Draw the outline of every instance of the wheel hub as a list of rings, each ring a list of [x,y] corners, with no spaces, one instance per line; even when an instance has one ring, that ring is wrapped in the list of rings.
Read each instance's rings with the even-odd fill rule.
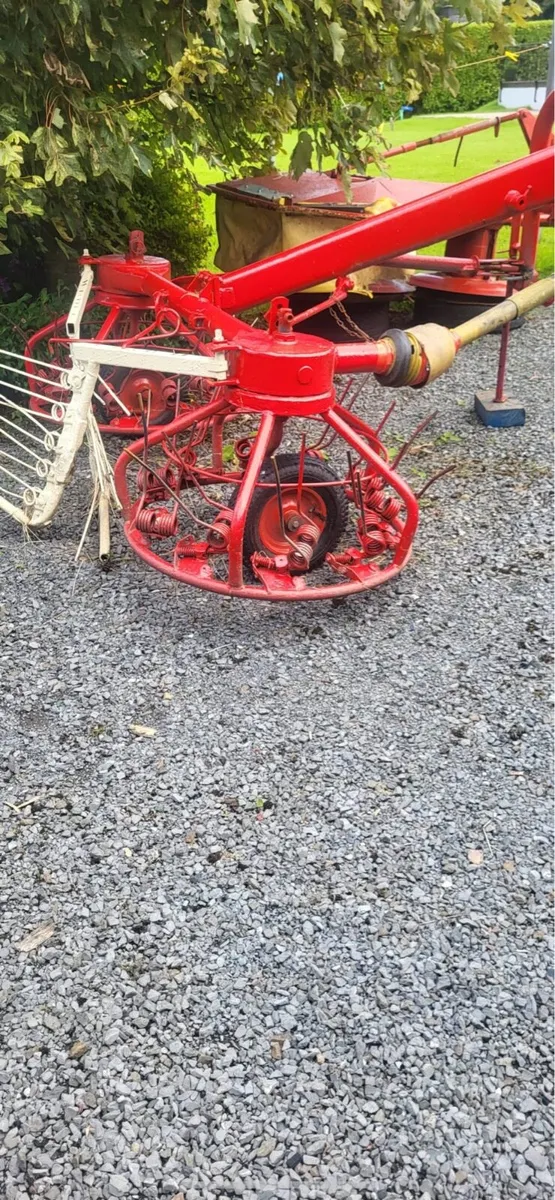
[[[279,502],[276,494],[272,494],[264,506],[259,519],[259,537],[266,551],[275,556],[286,556],[295,567],[308,569],[313,551],[326,525],[326,507],[322,497],[315,489],[302,485],[299,505],[298,487],[294,486],[282,486],[283,526],[281,520]]]

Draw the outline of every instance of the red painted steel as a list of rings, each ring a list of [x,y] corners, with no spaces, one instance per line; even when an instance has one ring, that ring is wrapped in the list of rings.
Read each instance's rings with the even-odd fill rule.
[[[225,353],[230,372],[225,384],[206,384],[213,398],[139,440],[119,457],[115,471],[116,488],[123,506],[126,538],[141,559],[177,580],[225,595],[288,601],[338,598],[366,590],[394,577],[408,561],[418,522],[418,503],[409,486],[389,463],[387,451],[378,433],[349,409],[345,390],[337,400],[333,379],[338,372],[394,374],[399,350],[397,336],[338,345],[298,332],[282,294],[375,262],[378,245],[380,261],[400,256],[434,240],[457,237],[467,229],[486,230],[509,214],[523,215],[546,207],[553,197],[553,150],[546,150],[416,202],[329,234],[310,244],[230,274],[169,282],[137,260],[113,263],[110,285],[124,293],[131,273],[134,293],[151,306],[158,323],[171,321],[189,345],[206,354]],[[322,529],[325,488],[338,488],[343,499],[328,511],[342,512],[347,503],[355,542],[345,547],[342,517],[322,567],[310,571],[311,548]],[[274,479],[268,465],[281,446],[287,430],[285,461],[297,463],[295,484],[282,495],[278,467]],[[254,329],[233,315],[234,310],[272,299],[267,329]],[[347,454],[341,472],[318,471],[319,449],[335,442]],[[316,471],[320,521],[312,528],[302,510],[307,487],[312,487]],[[248,414],[251,433],[239,424],[233,467],[224,464],[224,441],[242,414]],[[148,474],[150,456],[162,453],[172,470],[172,488],[163,489],[164,476]],[[246,531],[253,511],[259,512],[258,541],[269,553],[253,552]],[[409,375],[414,385],[426,379],[428,366],[424,351]],[[300,419],[304,426],[299,453],[291,460],[291,442]],[[287,536],[285,518],[303,531],[299,542]],[[484,254],[489,234],[477,232],[477,249]],[[268,502],[253,507],[260,488],[268,489]],[[306,428],[316,425],[316,440],[307,449]],[[138,461],[145,464],[133,485],[130,477]],[[205,506],[201,518],[192,501],[199,497]],[[303,481],[307,462],[311,463],[310,480]]]
[[[476,255],[470,257],[466,254],[462,256],[419,255],[411,253],[394,257],[386,261],[385,266],[413,270],[422,270],[422,268],[438,271],[442,274],[465,277],[473,277],[477,275],[481,267],[481,259]]]
[[[516,120],[520,123],[523,133],[530,146],[531,138],[530,128],[534,126],[534,116],[527,110],[517,110],[517,111],[493,115],[480,121],[457,127],[423,139],[404,143],[399,146],[390,148],[384,152],[382,157],[387,159],[428,146],[447,142],[453,140],[459,140],[467,136],[493,128],[498,129],[502,124]]]
[[[170,562],[157,552],[150,537],[141,532],[137,521],[142,499],[132,500],[127,479],[129,465],[144,453],[144,440],[140,439],[122,453],[115,466],[116,489],[123,506],[125,535],[135,552],[148,564],[177,580],[226,595],[269,600],[310,600],[338,598],[366,590],[395,577],[409,560],[418,521],[418,503],[407,484],[389,467],[385,450],[380,454],[371,445],[377,441],[374,431],[359,419],[356,431],[351,424],[352,414],[336,405],[324,414],[322,420],[358,454],[364,466],[363,482],[378,479],[396,491],[405,507],[404,520],[394,516],[391,528],[397,531],[392,548],[391,561],[382,567],[361,560],[354,549],[338,557],[334,568],[340,581],[308,587],[304,575],[291,575],[284,565],[266,573],[272,578],[262,586],[244,580],[243,541],[245,522],[263,462],[272,443],[276,417],[269,413],[262,414],[251,454],[251,459],[243,478],[235,505],[230,534],[228,579],[223,579],[212,572],[208,543],[185,544]],[[216,416],[225,411],[225,403],[215,400],[200,413],[183,415],[164,431],[158,429],[149,438],[150,449],[191,429],[195,422]],[[350,554],[353,562],[342,562]]]
[[[178,358],[180,346],[199,355],[225,355],[229,374],[223,383],[205,379],[193,402],[180,408],[178,395],[170,408],[179,415],[135,441],[116,461],[115,484],[123,508],[125,535],[138,556],[173,578],[224,595],[273,600],[339,598],[372,588],[394,577],[408,561],[418,523],[418,501],[402,478],[390,462],[381,434],[350,409],[349,386],[335,393],[337,374],[372,373],[388,384],[425,384],[432,365],[418,339],[394,330],[380,339],[338,344],[300,332],[283,293],[300,291],[331,278],[338,280],[366,266],[399,258],[435,241],[459,238],[471,231],[477,262],[487,261],[492,227],[513,218],[513,247],[533,240],[541,213],[553,202],[553,147],[538,150],[521,160],[330,233],[310,243],[231,273],[171,280],[166,260],[145,258],[136,233],[129,254],[83,260],[97,268],[93,305],[101,298],[107,309],[99,337],[129,346],[171,346]],[[136,388],[149,389],[161,413],[171,392],[171,379],[140,370],[127,374],[120,393],[132,398]],[[251,327],[235,313],[271,301],[266,328]],[[312,525],[303,511],[303,495],[316,488],[320,521]],[[310,568],[317,535],[327,538],[319,560]],[[280,482],[279,460],[287,470],[286,505]],[[297,540],[288,537],[285,518],[301,531]],[[46,331],[57,343],[60,321]],[[259,489],[267,489],[268,503],[261,502]],[[61,340],[66,355],[72,348],[67,338]]]
[[[229,312],[238,312],[268,301],[283,290],[285,280],[288,293],[303,291],[310,287],[426,246],[438,241],[507,221],[522,209],[543,210],[553,202],[553,151],[547,148],[412,202],[323,236],[308,243],[210,280],[202,294]]]
[[[273,331],[250,330],[232,314],[267,301],[283,291],[289,294],[373,264],[426,269],[412,280],[420,286],[463,293],[478,289],[485,295],[503,295],[507,280],[522,268],[533,269],[540,224],[552,202],[550,143],[553,96],[549,97],[537,119],[522,112],[493,117],[386,152],[388,157],[518,119],[534,152],[530,156],[450,188],[418,181],[355,177],[359,216],[365,205],[386,194],[398,200],[399,208],[352,223],[349,227],[264,261],[218,277],[207,272],[171,281],[169,261],[144,254],[143,238],[134,231],[129,253],[84,260],[95,266],[94,298],[87,307],[104,306],[108,313],[94,337],[99,340],[118,340],[124,344],[146,343],[145,328],[150,325],[155,346],[172,325],[181,334],[198,326],[211,333],[221,330],[239,383],[234,392],[234,404],[258,412],[270,406],[274,414],[287,415],[292,398],[302,403],[306,414],[324,410],[333,396],[333,369],[383,373],[391,367],[391,348],[382,342],[335,346],[309,338],[290,326],[274,338]],[[118,381],[115,390],[130,413],[121,412],[109,387],[99,380],[98,392],[105,402],[97,411],[101,431],[135,435],[140,430],[143,377],[108,373],[105,382]],[[59,391],[57,374],[33,366],[29,379],[31,407],[43,412]],[[32,336],[27,346],[28,357],[40,357],[41,341],[67,361],[70,341],[64,336],[63,317]],[[340,180],[314,172],[309,181],[310,203],[332,207],[343,193]],[[273,186],[275,195],[302,208],[305,184],[285,176],[254,182]],[[150,414],[162,421],[184,403],[170,385],[152,394]],[[511,262],[491,263],[496,229],[511,217]],[[421,257],[414,250],[446,237],[446,256]],[[223,185],[232,194],[241,194],[242,180]]]

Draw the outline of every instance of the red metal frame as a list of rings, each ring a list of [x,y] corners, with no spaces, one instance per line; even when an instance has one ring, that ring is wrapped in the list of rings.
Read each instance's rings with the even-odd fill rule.
[[[546,148],[486,173],[442,189],[433,194],[323,236],[305,244],[221,276],[212,276],[201,294],[212,299],[226,312],[238,312],[267,301],[282,291],[286,280],[287,293],[302,291],[310,287],[430,245],[436,242],[506,222],[523,213],[546,210],[552,205],[553,192],[549,166],[553,161],[553,148]]]
[[[553,221],[549,213],[530,215],[523,226],[520,214],[511,219],[511,244],[509,257],[496,256],[496,240],[504,221],[500,219],[486,228],[470,230],[448,238],[444,255],[424,256],[412,254],[392,257],[382,262],[384,269],[401,268],[419,272],[403,281],[381,278],[372,287],[373,294],[394,293],[401,285],[406,291],[418,289],[418,307],[424,302],[427,292],[450,293],[454,304],[486,304],[495,302],[506,295],[507,280],[515,277],[528,278],[534,270],[539,224]],[[369,175],[352,177],[352,198],[347,202],[338,172],[309,172],[296,181],[284,174],[218,183],[211,188],[217,195],[243,205],[280,210],[287,225],[294,226],[296,216],[337,217],[350,224],[360,222],[376,202],[388,198],[397,207],[441,191],[441,185],[419,179]],[[517,120],[532,153],[549,145],[552,139],[553,99],[551,94],[537,117],[525,110],[486,117],[478,121],[386,150],[382,156],[388,160],[428,146],[454,141],[461,145],[464,138],[491,128],[498,134],[500,126]],[[288,295],[296,294],[294,287],[288,287]]]
[[[411,279],[418,286],[464,294],[476,291],[493,298],[506,294],[507,279],[527,277],[533,272],[540,225],[551,205],[545,167],[551,135],[553,95],[549,96],[537,118],[524,110],[484,120],[385,151],[386,159],[431,144],[452,140],[518,119],[530,148],[531,156],[450,188],[443,188],[369,220],[356,220],[345,229],[223,276],[203,272],[196,277],[170,281],[170,264],[164,259],[141,259],[139,241],[128,256],[109,256],[97,261],[96,286],[87,310],[106,309],[94,338],[133,344],[138,337],[145,344],[144,326],[151,326],[152,345],[160,344],[160,304],[154,313],[155,282],[148,283],[143,271],[148,270],[167,288],[169,309],[175,304],[182,320],[201,319],[209,331],[219,328],[227,339],[243,338],[239,370],[247,392],[258,397],[257,405],[264,407],[264,379],[288,368],[289,358],[278,344],[246,336],[243,325],[231,323],[230,315],[271,300],[285,291],[289,295],[336,277],[341,295],[343,277],[365,265],[381,264],[409,269],[429,268]],[[166,422],[189,406],[174,382],[132,373],[107,376],[97,387],[102,404],[96,408],[101,432],[135,437],[142,429],[144,400],[147,396],[152,422]],[[388,370],[387,348],[344,344],[336,348],[336,366],[352,371]],[[59,348],[68,357],[71,343],[63,332],[65,317],[60,317],[30,337],[26,350],[28,359],[42,358]],[[59,392],[56,373],[28,364],[30,407],[38,413],[47,411]],[[496,230],[509,220],[512,228],[509,259],[493,260]],[[446,256],[422,257],[414,251],[443,238],[447,239]],[[282,381],[287,395],[302,398],[294,377]],[[317,364],[313,361],[302,366],[314,376]],[[121,412],[114,398],[114,391],[129,413]],[[206,307],[206,301],[216,306],[212,313]],[[327,354],[312,352],[323,361]],[[305,311],[295,322],[308,317]],[[330,395],[329,379],[324,390]]]
[[[530,149],[539,149],[540,145],[532,146],[532,142],[537,119],[531,111],[526,109],[521,110],[488,116],[479,121],[450,129],[420,140],[406,142],[399,146],[389,148],[383,154],[383,158],[387,159],[411,152],[424,147],[454,140],[460,140],[467,136],[484,131],[493,127],[497,132],[502,124],[518,120],[526,141]]]
[[[435,240],[490,226],[494,222],[545,210],[553,201],[553,149],[542,149],[521,160],[325,236],[280,255],[219,277],[206,272],[178,283],[159,278],[144,261],[96,260],[98,286],[103,287],[107,271],[111,286],[147,298],[160,328],[170,320],[189,347],[208,355],[225,352],[231,372],[225,384],[206,382],[208,402],[177,417],[170,425],[150,432],[121,454],[115,469],[116,488],[123,507],[125,535],[136,553],[150,565],[179,580],[220,594],[274,600],[341,598],[373,587],[395,576],[408,561],[418,522],[418,500],[389,463],[387,453],[376,431],[350,411],[345,396],[336,398],[335,375],[347,371],[389,376],[397,363],[395,337],[338,346],[298,331],[281,289],[300,290],[335,275],[338,279],[361,266],[408,253]],[[326,556],[327,579],[310,574],[310,557],[315,547],[308,532],[307,570],[298,574],[288,556],[256,554],[245,565],[244,546],[246,523],[258,487],[280,489],[261,473],[283,442],[290,417],[317,426],[319,437],[307,453],[318,458],[318,447],[334,439],[346,448],[348,467],[335,481],[317,486],[341,486],[356,517],[356,543]],[[179,513],[189,513],[193,489],[217,509],[217,516],[203,521],[203,541],[178,531]],[[235,443],[239,468],[222,468],[222,433],[242,414],[250,414],[257,433]],[[250,327],[235,315],[240,310],[271,300],[267,330]],[[420,387],[427,381],[429,366],[424,353],[404,381]],[[233,483],[237,493],[228,501],[210,500],[209,491]],[[162,474],[153,464],[153,451],[163,455]],[[306,462],[304,434],[298,464]],[[303,493],[302,465],[299,465],[298,494]],[[130,477],[140,464],[137,480]]]

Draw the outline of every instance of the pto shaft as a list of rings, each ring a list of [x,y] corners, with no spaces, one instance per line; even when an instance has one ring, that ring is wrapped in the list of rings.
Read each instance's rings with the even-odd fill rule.
[[[555,295],[555,281],[552,277],[540,280],[513,295],[487,311],[476,316],[456,327],[451,331],[457,342],[458,348],[465,346],[486,334],[494,331],[517,318],[526,314],[534,308],[552,302]]]
[[[357,347],[348,344],[336,347],[337,370],[370,371],[384,387],[421,387],[431,382],[450,368],[459,350],[470,343],[524,315],[536,307],[551,303],[555,295],[555,281],[552,277],[534,283],[483,313],[452,329],[431,322],[405,330],[390,330],[377,342]]]

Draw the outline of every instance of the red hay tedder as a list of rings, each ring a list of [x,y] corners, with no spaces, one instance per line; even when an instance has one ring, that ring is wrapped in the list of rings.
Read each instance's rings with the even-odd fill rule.
[[[472,229],[448,239],[443,254],[425,255],[409,252],[350,275],[354,285],[344,303],[345,313],[333,306],[303,321],[303,330],[339,341],[352,340],[350,316],[363,331],[375,338],[389,327],[389,302],[403,295],[414,294],[414,320],[454,325],[495,304],[507,295],[507,286],[525,270],[534,272],[538,231],[537,221],[527,222],[524,232],[518,215],[510,220],[509,252],[500,258],[497,245],[502,222],[497,220],[488,227]],[[351,176],[351,198],[346,198],[340,171],[306,171],[297,181],[285,173],[217,183],[209,188],[216,196],[216,219],[219,245],[215,264],[226,272],[297,245],[327,231],[442,190],[444,184],[418,179],[383,175]],[[518,123],[525,147],[532,153],[550,144],[553,106],[550,101],[537,116],[526,110],[487,116],[478,121],[392,148],[382,154],[387,163],[425,147],[457,141],[456,161],[464,139],[491,129],[496,138],[509,123]],[[301,292],[287,292],[292,310],[297,314],[313,307],[317,291],[334,291],[332,280]],[[551,213],[541,215],[541,224],[551,223]]]
[[[36,408],[56,400],[64,375],[51,376],[39,362],[39,340],[47,336],[81,375],[78,384],[106,415],[99,420],[120,432],[141,430],[141,436],[121,453],[115,468],[115,487],[123,509],[125,535],[138,556],[174,579],[225,595],[276,600],[336,599],[369,589],[397,575],[409,559],[418,521],[418,500],[396,469],[380,436],[385,420],[375,430],[352,410],[357,396],[353,377],[372,375],[386,388],[423,387],[449,368],[461,346],[553,297],[551,280],[522,287],[531,277],[540,221],[553,205],[553,147],[533,148],[526,157],[453,186],[440,188],[387,211],[352,221],[312,241],[231,271],[172,280],[168,261],[144,255],[141,235],[131,235],[128,255],[84,258],[82,280],[63,332],[60,324],[36,335],[26,354],[30,388],[36,384]],[[386,331],[381,337],[337,344],[299,329],[301,322],[349,296],[353,274],[368,266],[398,262],[437,241],[475,237],[509,222],[512,248],[502,265],[515,290],[511,299],[451,330],[432,324]],[[287,298],[333,279],[335,288],[309,311],[294,314]],[[268,304],[264,328],[247,324],[237,314]],[[89,339],[80,326],[100,305],[105,315],[95,336]],[[477,272],[497,266],[472,259]]]

